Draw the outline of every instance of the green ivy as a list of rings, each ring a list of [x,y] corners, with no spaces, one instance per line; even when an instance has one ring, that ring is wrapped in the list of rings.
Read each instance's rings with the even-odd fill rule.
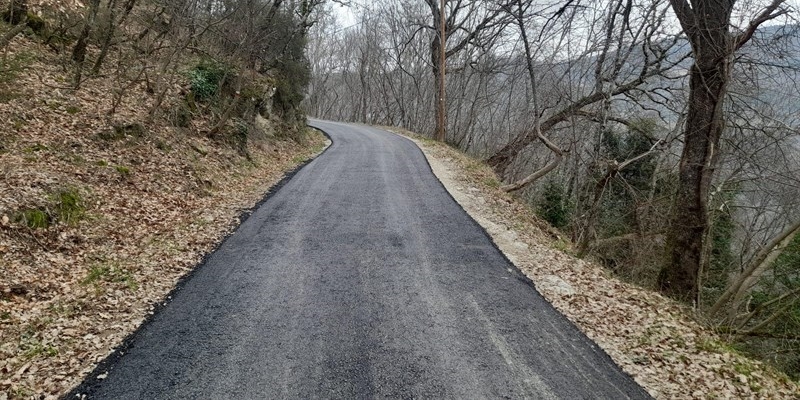
[[[191,84],[191,89],[196,99],[202,101],[211,99],[217,95],[224,80],[229,73],[229,69],[222,65],[213,61],[203,60],[188,72],[188,76]]]

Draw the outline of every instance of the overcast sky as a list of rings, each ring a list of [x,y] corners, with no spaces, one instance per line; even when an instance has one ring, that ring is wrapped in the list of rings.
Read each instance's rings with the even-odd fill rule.
[[[363,11],[364,5],[363,1],[359,0],[354,0],[350,3],[354,5],[349,7],[339,5],[334,3],[333,5],[336,16],[340,26],[345,27],[355,24],[357,20],[356,15]],[[800,12],[800,0],[788,0],[787,3],[796,10],[795,17],[796,19],[800,17],[796,12]],[[766,4],[771,0],[747,0],[741,1],[737,2],[743,6],[754,3],[762,4]],[[365,4],[372,4],[370,0]],[[382,1],[394,1],[392,0],[379,0]],[[420,2],[424,0],[416,0]]]

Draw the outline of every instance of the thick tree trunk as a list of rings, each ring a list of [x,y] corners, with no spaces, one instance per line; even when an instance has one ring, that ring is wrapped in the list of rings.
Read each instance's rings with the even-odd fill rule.
[[[709,38],[710,44],[697,46],[696,59],[690,73],[689,111],[684,132],[684,146],[679,167],[679,180],[670,227],[667,236],[667,264],[662,268],[658,281],[662,292],[676,299],[689,302],[697,300],[700,274],[705,263],[703,249],[709,227],[707,208],[708,197],[719,151],[719,143],[724,127],[723,102],[729,78],[730,48],[730,39],[726,27],[721,33],[705,32],[704,35],[717,37]]]
[[[723,104],[729,80],[730,67],[735,51],[749,41],[758,27],[765,22],[784,14],[789,10],[779,8],[786,0],[772,0],[741,34],[732,35],[729,30],[731,17],[735,1],[697,0],[690,3],[685,0],[670,0],[671,5],[684,31],[690,40],[695,61],[690,72],[690,88],[687,119],[684,131],[684,146],[679,167],[679,180],[670,227],[667,236],[667,260],[659,275],[659,285],[662,292],[678,300],[698,302],[700,284],[699,279],[705,263],[704,248],[709,228],[707,205],[710,188],[719,151],[719,142],[724,129]]]
[[[781,4],[781,0],[774,0],[749,27],[744,34],[732,35],[729,29],[734,2],[705,0],[688,3],[684,0],[670,0],[673,9],[690,40],[695,61],[690,72],[690,87],[687,118],[684,130],[684,145],[679,166],[679,180],[669,229],[667,233],[666,262],[659,275],[658,282],[663,293],[678,300],[698,303],[700,283],[699,278],[706,262],[704,252],[709,226],[707,204],[719,149],[720,138],[724,129],[723,105],[729,80],[730,67],[735,51],[751,37],[758,25],[771,18],[772,13]]]

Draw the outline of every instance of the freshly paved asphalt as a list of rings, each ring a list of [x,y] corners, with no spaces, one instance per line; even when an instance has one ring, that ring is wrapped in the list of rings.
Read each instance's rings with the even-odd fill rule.
[[[137,332],[123,355],[101,367],[108,372],[106,379],[89,378],[78,390],[90,398],[112,399],[439,398],[529,398],[598,399],[648,398],[647,394],[614,364],[601,350],[551,307],[503,257],[478,225],[469,218],[438,182],[418,148],[409,140],[377,129],[313,120],[311,124],[330,134],[334,144],[261,205],[182,287],[170,302]]]

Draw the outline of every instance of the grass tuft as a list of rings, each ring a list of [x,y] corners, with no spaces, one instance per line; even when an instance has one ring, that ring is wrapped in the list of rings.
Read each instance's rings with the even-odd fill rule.
[[[56,205],[56,215],[58,220],[65,223],[74,223],[80,220],[85,215],[85,208],[83,199],[77,189],[73,188],[68,188],[60,191],[55,194],[54,197]]]
[[[131,172],[130,168],[123,166],[119,165],[115,167],[116,171],[120,174],[121,177],[126,179],[130,177],[131,173]]]
[[[85,285],[91,284],[99,287],[101,283],[120,283],[130,290],[135,290],[138,288],[138,284],[132,275],[127,270],[118,268],[105,264],[99,264],[92,267],[86,277],[81,283]]]
[[[17,216],[16,221],[32,229],[45,229],[49,227],[51,223],[51,219],[48,213],[42,209],[35,208],[21,211]]]

